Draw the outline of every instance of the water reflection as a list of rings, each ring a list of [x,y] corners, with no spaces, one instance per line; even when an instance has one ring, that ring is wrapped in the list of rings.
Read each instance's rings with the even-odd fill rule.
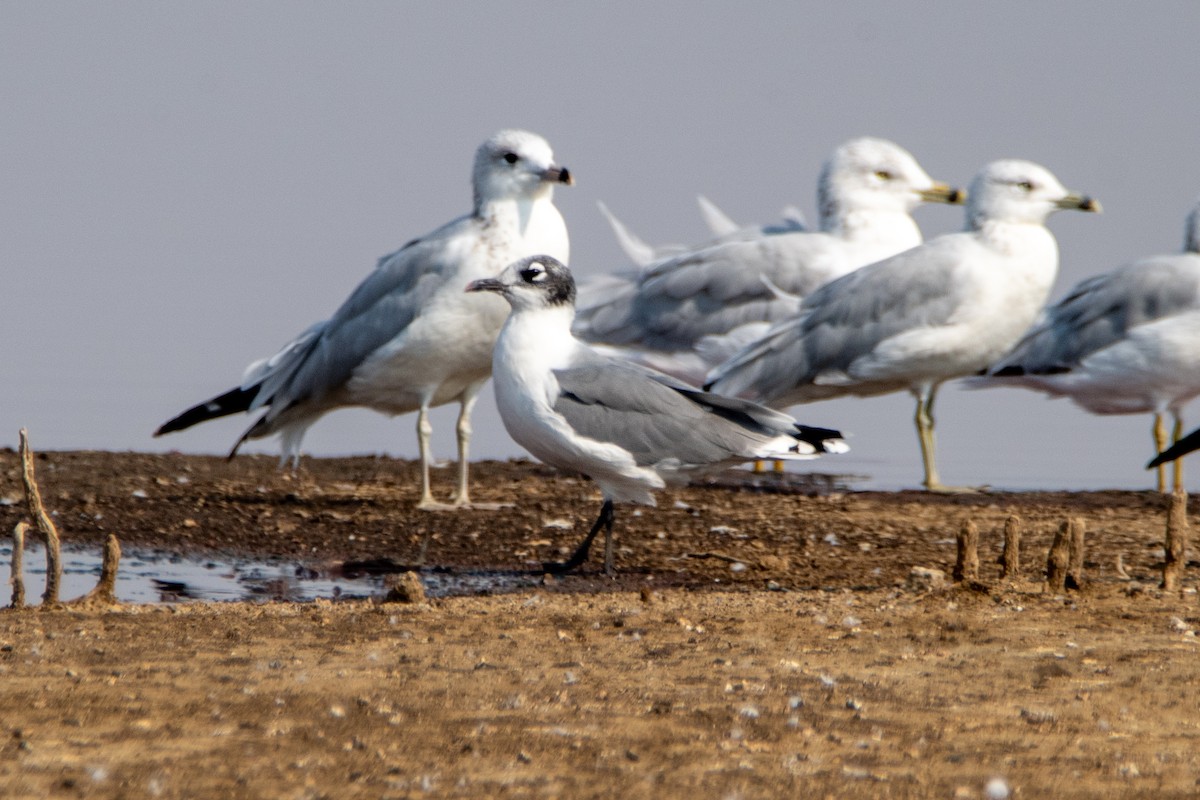
[[[349,562],[327,569],[284,559],[196,558],[154,550],[124,549],[115,587],[116,596],[121,602],[144,604],[208,601],[298,601],[381,598],[387,594],[385,582],[389,574],[406,571],[408,567],[384,559],[367,562]],[[531,573],[474,570],[467,572],[439,569],[426,569],[418,571],[428,597],[503,593],[537,585],[539,576]],[[60,595],[64,601],[85,595],[94,588],[100,574],[101,560],[99,548],[63,548],[63,576]],[[35,543],[25,546],[24,575],[27,604],[38,605],[45,586],[45,559],[43,546]],[[0,544],[0,586],[8,586],[11,572],[12,541]],[[10,604],[12,594],[0,592],[0,607]]]

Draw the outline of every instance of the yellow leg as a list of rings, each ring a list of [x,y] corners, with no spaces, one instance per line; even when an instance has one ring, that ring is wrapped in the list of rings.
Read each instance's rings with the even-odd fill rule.
[[[1154,421],[1152,431],[1156,449],[1156,452],[1161,453],[1167,448],[1167,436],[1164,421],[1161,413],[1157,412],[1154,415]],[[1164,494],[1166,490],[1166,464],[1160,464],[1157,468],[1157,491]]]
[[[1183,478],[1183,458],[1174,460],[1174,492],[1180,492],[1184,491]],[[1177,443],[1183,435],[1183,424],[1180,416],[1176,413],[1173,431],[1172,442]]]
[[[973,488],[948,486],[942,483],[938,475],[935,460],[935,447],[934,424],[932,409],[937,387],[936,385],[913,393],[918,398],[915,419],[921,450],[925,474],[924,485],[929,492],[948,493],[958,492],[967,493],[977,491]]]
[[[916,393],[917,402],[914,420],[917,430],[924,470],[924,487],[930,491],[939,491],[942,485],[936,469],[935,456],[934,422],[932,415],[932,403],[934,390],[930,388]]]

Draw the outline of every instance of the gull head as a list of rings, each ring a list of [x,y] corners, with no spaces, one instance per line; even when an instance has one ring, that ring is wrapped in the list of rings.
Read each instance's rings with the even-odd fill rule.
[[[538,255],[522,259],[507,266],[497,278],[476,280],[466,286],[466,292],[496,292],[505,298],[515,310],[561,307],[573,307],[576,294],[575,283],[569,268],[551,256]]]
[[[573,185],[573,178],[569,170],[556,164],[550,146],[543,137],[527,131],[511,129],[499,131],[483,143],[476,152],[473,175],[476,208],[489,201],[511,199],[528,199],[540,196],[550,197],[554,184]]]
[[[997,221],[1016,223],[1043,224],[1049,215],[1058,210],[1067,209],[1095,212],[1101,211],[1100,202],[1081,194],[1068,191],[1050,171],[1040,165],[1022,160],[1009,159],[991,162],[975,176],[968,191],[967,212],[968,228],[977,230],[984,222]]]
[[[839,146],[823,165],[818,186],[818,199],[823,231],[836,228],[838,216],[863,211],[880,211],[898,213],[909,213],[922,202],[963,203],[963,192],[931,178],[908,151],[887,140],[871,137],[860,137],[848,141]]]

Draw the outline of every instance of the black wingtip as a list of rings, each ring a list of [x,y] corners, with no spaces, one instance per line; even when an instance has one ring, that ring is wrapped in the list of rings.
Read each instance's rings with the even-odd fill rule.
[[[1182,457],[1200,448],[1200,428],[1191,432],[1172,445],[1147,463],[1146,469],[1152,469]]]
[[[796,438],[813,446],[818,453],[842,452],[845,447],[844,436],[839,430],[797,424],[798,433],[795,434]],[[841,443],[837,446],[832,448],[826,446]]]
[[[249,410],[251,404],[260,387],[255,386],[248,389],[236,388],[190,408],[160,426],[154,433],[155,437],[185,429],[197,424],[220,417]]]

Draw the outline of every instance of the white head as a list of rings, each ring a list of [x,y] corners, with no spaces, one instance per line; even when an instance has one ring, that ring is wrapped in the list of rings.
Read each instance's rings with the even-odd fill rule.
[[[519,260],[506,267],[497,278],[477,280],[465,287],[467,292],[489,291],[498,293],[508,301],[515,311],[544,308],[573,308],[576,295],[575,282],[569,269],[554,258],[544,255],[536,255]]]
[[[967,228],[975,231],[988,221],[999,221],[1012,223],[1043,224],[1050,214],[1061,209],[1072,209],[1095,212],[1101,211],[1100,204],[1092,198],[1068,191],[1051,172],[1039,165],[1023,160],[1010,159],[995,161],[986,166],[975,176],[968,191],[967,210]]]
[[[943,183],[935,182],[921,167],[910,153],[892,142],[880,138],[862,137],[850,140],[840,145],[823,165],[818,186],[818,203],[821,229],[827,231],[837,229],[841,216],[862,211],[879,211],[908,214],[921,202],[962,203],[962,193]]]
[[[487,202],[509,199],[531,199],[538,196],[550,197],[554,183],[570,184],[574,181],[569,171],[554,162],[552,150],[546,140],[536,134],[521,130],[510,129],[497,132],[477,149],[473,172],[473,184],[476,212]]]

